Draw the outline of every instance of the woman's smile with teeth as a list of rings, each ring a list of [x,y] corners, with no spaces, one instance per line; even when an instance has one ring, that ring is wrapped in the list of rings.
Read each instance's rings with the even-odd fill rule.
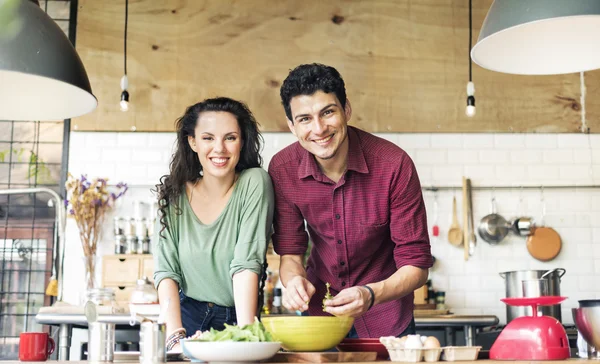
[[[211,158],[211,160],[213,163],[214,164],[221,165],[226,163],[228,159],[226,158]]]
[[[324,144],[331,140],[331,139],[333,136],[333,134],[325,138],[319,139],[315,139],[314,142],[316,142],[318,144]]]

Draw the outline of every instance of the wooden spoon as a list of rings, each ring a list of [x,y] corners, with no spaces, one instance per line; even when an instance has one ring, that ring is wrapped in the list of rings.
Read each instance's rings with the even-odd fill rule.
[[[457,216],[457,210],[456,199],[454,196],[453,200],[452,223],[449,229],[448,234],[448,240],[451,244],[455,246],[460,247],[463,241],[463,232],[460,227]]]

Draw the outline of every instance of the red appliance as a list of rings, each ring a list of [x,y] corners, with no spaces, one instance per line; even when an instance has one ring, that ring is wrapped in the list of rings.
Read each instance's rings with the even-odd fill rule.
[[[532,306],[533,316],[516,317],[502,331],[492,346],[488,358],[495,360],[562,360],[570,357],[570,350],[567,335],[563,326],[556,318],[548,316],[538,316],[537,305],[554,305],[564,301],[567,297],[555,296],[544,296],[532,298],[507,298],[501,299],[504,303],[514,306]]]

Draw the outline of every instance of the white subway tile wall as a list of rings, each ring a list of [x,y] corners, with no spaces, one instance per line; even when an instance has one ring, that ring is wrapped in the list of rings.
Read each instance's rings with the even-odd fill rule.
[[[563,241],[563,247],[558,257],[550,262],[539,262],[529,255],[524,237],[510,235],[498,245],[490,245],[478,237],[474,256],[464,262],[462,249],[452,246],[447,240],[447,233],[451,220],[452,197],[457,197],[459,220],[461,225],[462,194],[460,190],[424,191],[430,229],[436,223],[440,228],[440,237],[432,237],[432,251],[437,261],[430,274],[435,289],[445,291],[447,304],[452,311],[459,314],[493,314],[506,321],[506,307],[499,299],[505,296],[504,280],[499,273],[510,270],[565,268],[566,272],[561,284],[561,293],[569,298],[562,305],[563,323],[572,323],[570,308],[576,307],[579,299],[600,297],[600,190],[579,188],[563,189],[520,189],[524,185],[583,185],[600,184],[600,135],[557,134],[404,134],[385,133],[379,135],[397,144],[408,152],[415,162],[423,186],[461,186],[463,175],[471,178],[473,186],[509,185],[515,188],[507,190],[473,190],[474,224],[490,212],[491,197],[496,199],[498,212],[508,219],[521,215],[534,217],[538,223],[542,220],[542,210],[545,205],[544,223],[558,231]],[[131,213],[133,200],[149,200],[153,198],[150,190],[167,171],[175,140],[175,133],[108,133],[72,132],[69,171],[73,174],[108,177],[114,183],[123,181],[133,186],[112,215],[126,215]],[[69,221],[67,233],[67,250],[65,274],[72,277],[81,275],[81,252],[77,229],[73,221]],[[296,140],[292,133],[265,133],[264,163],[265,168],[275,153]],[[100,254],[110,254],[112,250],[112,217],[108,216],[100,250]],[[65,288],[65,300],[77,303],[79,287],[73,285]],[[437,198],[438,212],[432,211]]]

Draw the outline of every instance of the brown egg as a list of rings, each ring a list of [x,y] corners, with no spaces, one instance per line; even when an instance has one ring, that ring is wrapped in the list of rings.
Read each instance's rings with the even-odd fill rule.
[[[426,349],[440,348],[441,346],[439,341],[436,337],[432,336],[430,336],[424,341],[423,346],[423,348]]]

